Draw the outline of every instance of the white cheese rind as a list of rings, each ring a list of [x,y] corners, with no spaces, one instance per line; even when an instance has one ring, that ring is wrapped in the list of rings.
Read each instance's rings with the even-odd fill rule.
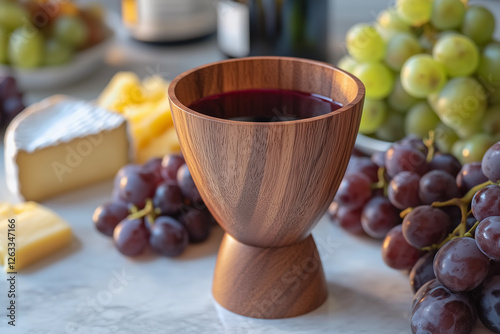
[[[60,95],[56,95],[48,98],[27,108],[11,122],[6,131],[5,138],[5,165],[7,186],[10,191],[22,199],[26,199],[21,193],[17,159],[19,152],[34,153],[41,150],[92,136],[98,135],[106,131],[112,131],[124,125],[127,126],[127,120],[121,115],[107,110],[88,102],[75,99]],[[129,158],[133,159],[132,145],[129,145]],[[129,143],[131,142],[129,134]]]

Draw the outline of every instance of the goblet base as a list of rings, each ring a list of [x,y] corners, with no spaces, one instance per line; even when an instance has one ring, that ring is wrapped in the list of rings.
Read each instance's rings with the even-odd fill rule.
[[[220,305],[230,311],[241,315],[255,318],[272,319],[285,318],[297,316],[307,313],[321,306],[325,301],[328,295],[325,277],[319,254],[312,236],[290,246],[275,248],[263,248],[246,245],[238,241],[226,233],[220,247],[216,264],[213,285],[213,296]]]

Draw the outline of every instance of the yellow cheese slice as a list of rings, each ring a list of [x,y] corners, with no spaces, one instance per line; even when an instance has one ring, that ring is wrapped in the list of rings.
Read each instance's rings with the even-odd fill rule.
[[[48,256],[59,250],[70,243],[72,239],[72,232],[70,226],[62,219],[52,211],[34,202],[27,202],[21,204],[13,205],[6,203],[0,203],[0,263],[6,272],[18,272],[27,266]],[[12,257],[12,251],[15,251],[15,256]]]

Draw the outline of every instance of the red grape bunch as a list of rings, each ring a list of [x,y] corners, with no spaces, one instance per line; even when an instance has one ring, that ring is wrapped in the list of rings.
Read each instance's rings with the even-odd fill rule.
[[[26,108],[23,102],[23,93],[18,89],[16,81],[13,77],[9,76],[0,76],[0,125],[7,126],[12,120],[15,117],[22,111]]]
[[[113,200],[98,207],[93,214],[93,221],[98,231],[107,236],[112,237],[115,245],[120,252],[127,256],[135,256],[141,254],[149,246],[159,254],[170,257],[178,256],[186,249],[189,243],[197,243],[206,240],[209,236],[214,220],[204,205],[186,164],[181,155],[167,155],[163,159],[159,158],[152,159],[142,166],[133,164],[125,166],[118,172],[115,178],[113,194]]]
[[[370,158],[357,155],[353,156],[330,210],[331,219],[349,232],[356,234],[366,234],[375,238],[383,239],[382,258],[387,265],[397,270],[408,270],[410,282],[415,294],[411,318],[412,333],[470,333],[478,317],[491,332],[500,333],[500,142],[496,143],[487,151],[482,160],[461,166],[457,159],[451,155],[439,153],[431,140],[423,141],[414,137],[408,137],[392,145],[388,152],[376,153]]]

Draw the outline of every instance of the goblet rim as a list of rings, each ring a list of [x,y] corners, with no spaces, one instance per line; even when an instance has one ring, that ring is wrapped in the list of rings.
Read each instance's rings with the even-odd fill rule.
[[[247,125],[256,126],[267,126],[277,124],[283,125],[305,123],[319,121],[350,110],[361,102],[365,96],[365,86],[357,77],[350,73],[328,63],[304,58],[276,56],[255,56],[248,57],[229,59],[208,63],[191,69],[184,72],[179,75],[169,84],[168,95],[170,102],[179,109],[198,117],[212,121],[229,124]],[[353,100],[340,108],[322,115],[300,119],[283,121],[260,122],[248,121],[243,122],[241,121],[220,118],[211,116],[198,112],[182,103],[176,96],[175,91],[177,84],[185,77],[197,71],[222,64],[243,61],[246,60],[289,60],[299,62],[304,62],[328,68],[341,73],[353,80],[357,87],[357,94]]]

